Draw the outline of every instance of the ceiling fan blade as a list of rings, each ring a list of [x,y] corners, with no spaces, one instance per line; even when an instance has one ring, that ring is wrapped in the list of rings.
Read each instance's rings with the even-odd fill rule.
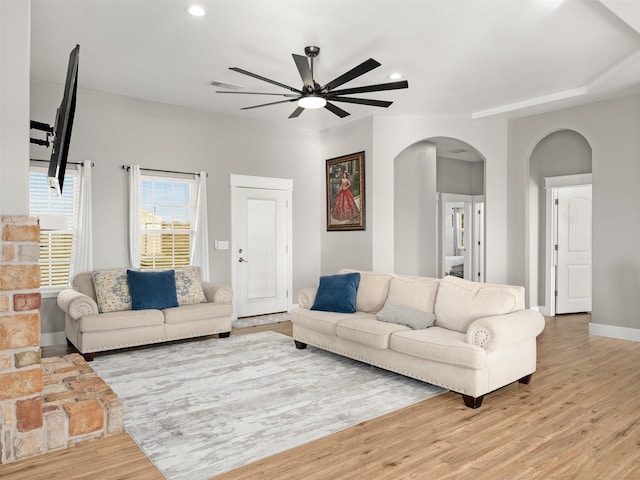
[[[351,114],[333,104],[329,102],[327,102],[324,108],[327,109],[333,113],[341,118],[343,118]]]
[[[262,95],[280,96],[287,97],[294,97],[298,98],[300,96],[297,94],[288,94],[276,93],[256,92],[234,91],[215,91],[215,93],[232,94],[241,94]]]
[[[322,90],[326,90],[330,91],[335,88],[356,78],[376,68],[382,64],[371,58],[364,62],[328,83],[322,87]]]
[[[290,119],[293,118],[297,118],[305,109],[302,107],[297,107],[291,114],[288,118]]]
[[[266,106],[274,105],[282,103],[292,102],[297,100],[297,98],[292,98],[294,99],[282,100],[280,101],[257,105],[246,107],[241,108],[241,110],[246,110],[253,109]]]
[[[394,102],[390,101],[386,101],[369,99],[365,99],[349,97],[335,96],[330,95],[326,97],[329,100],[336,102],[342,102],[372,106],[382,107],[387,108]]]
[[[299,90],[284,84],[253,73],[237,67],[230,67],[229,69],[236,72],[258,79],[289,90],[297,93],[301,94],[303,93]]]
[[[341,95],[358,93],[362,93],[382,91],[400,89],[408,88],[408,81],[399,81],[397,82],[393,82],[352,88],[334,91],[330,92],[331,94],[336,95]]]
[[[307,88],[313,91],[314,87],[314,83],[312,74],[307,57],[302,55],[292,54],[292,55],[297,67],[304,85]]]

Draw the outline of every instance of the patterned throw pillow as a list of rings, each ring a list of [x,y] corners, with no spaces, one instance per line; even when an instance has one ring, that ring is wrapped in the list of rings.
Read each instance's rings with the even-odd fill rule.
[[[189,266],[175,269],[175,278],[178,304],[180,305],[200,303],[206,303],[207,299],[203,290],[200,279],[200,267],[196,266]]]
[[[131,298],[127,278],[127,274],[125,269],[114,270],[94,271],[93,277],[98,307],[100,313],[112,312],[117,311],[131,310]]]

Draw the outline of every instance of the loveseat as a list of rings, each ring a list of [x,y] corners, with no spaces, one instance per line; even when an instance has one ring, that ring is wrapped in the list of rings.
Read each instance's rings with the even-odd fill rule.
[[[145,272],[123,269],[78,273],[72,279],[70,289],[62,290],[56,301],[65,314],[65,334],[68,342],[76,347],[87,360],[92,360],[96,352],[215,334],[221,337],[228,337],[231,331],[232,317],[232,292],[230,286],[202,281],[199,266],[191,266],[170,270]]]
[[[524,287],[475,283],[451,275],[441,279],[349,270],[340,270],[337,275],[321,277],[319,287],[300,290],[297,308],[292,310],[293,337],[297,348],[305,348],[307,344],[460,393],[467,408],[481,407],[484,395],[515,381],[528,384],[536,368],[536,337],[544,330],[545,320],[539,312],[525,309]]]

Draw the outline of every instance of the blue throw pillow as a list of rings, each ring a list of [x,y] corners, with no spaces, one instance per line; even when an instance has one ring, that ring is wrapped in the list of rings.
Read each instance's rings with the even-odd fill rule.
[[[163,309],[178,306],[175,278],[175,270],[157,271],[139,271],[127,270],[127,277],[132,303],[132,310],[155,309]]]
[[[333,275],[320,277],[319,287],[313,304],[310,310],[317,310],[344,313],[354,313],[356,310],[356,299],[360,278],[360,272]]]

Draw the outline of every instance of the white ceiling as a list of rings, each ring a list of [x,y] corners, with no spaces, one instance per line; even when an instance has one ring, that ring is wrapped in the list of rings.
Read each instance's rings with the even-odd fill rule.
[[[81,44],[79,87],[310,129],[322,129],[372,115],[461,115],[485,118],[522,116],[640,90],[640,0],[429,0],[415,1],[393,0],[199,1],[207,10],[207,16],[197,19],[184,13],[189,0],[31,0],[32,33],[31,80],[63,84],[68,54],[76,44]],[[298,119],[287,119],[296,105],[289,103],[243,111],[239,108],[274,101],[279,97],[216,94],[211,80],[240,85],[248,91],[290,93],[285,90],[229,70],[233,65],[300,89],[302,83],[290,53],[303,54],[305,45],[318,45],[322,50],[315,63],[315,78],[322,85],[372,56],[383,65],[343,86],[343,88],[389,82],[388,75],[398,70],[409,83],[409,89],[358,95],[362,97],[395,101],[388,109],[348,104],[338,104],[352,115],[342,120],[325,109],[305,111]]]

